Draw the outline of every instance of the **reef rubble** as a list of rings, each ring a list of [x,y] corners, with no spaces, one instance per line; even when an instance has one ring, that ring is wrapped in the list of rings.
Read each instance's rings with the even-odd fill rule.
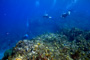
[[[65,29],[61,31],[58,33],[53,33],[43,34],[36,37],[30,40],[20,40],[16,45],[16,46],[11,49],[7,50],[5,53],[3,58],[1,59],[4,60],[8,60],[6,59],[11,60],[89,60],[90,58],[90,31],[81,30],[77,28],[73,28],[71,29]]]

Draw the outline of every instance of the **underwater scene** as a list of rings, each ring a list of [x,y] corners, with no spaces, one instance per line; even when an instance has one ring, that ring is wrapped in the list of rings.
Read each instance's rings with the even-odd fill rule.
[[[90,60],[90,0],[0,0],[0,60]]]

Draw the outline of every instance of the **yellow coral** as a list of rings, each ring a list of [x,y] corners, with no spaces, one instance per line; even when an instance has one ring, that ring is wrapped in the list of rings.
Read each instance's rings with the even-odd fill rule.
[[[38,48],[38,45],[34,45],[35,48]]]
[[[46,53],[45,56],[48,56],[50,54]]]
[[[17,58],[14,60],[23,60],[21,58]]]
[[[40,45],[40,43],[37,43],[37,45]]]
[[[14,59],[17,60],[22,60],[23,59],[22,55],[21,57],[19,53],[19,56]]]

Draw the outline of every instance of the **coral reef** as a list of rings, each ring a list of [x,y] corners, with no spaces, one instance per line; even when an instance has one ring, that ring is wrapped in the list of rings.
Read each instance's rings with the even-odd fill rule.
[[[43,34],[34,38],[30,40],[20,40],[16,45],[11,51],[12,51],[10,54],[6,52],[5,55],[2,60],[4,59],[5,60],[5,59],[12,60],[89,60],[90,58],[90,31],[84,31],[77,28],[73,28],[71,29],[67,29],[63,30],[59,33],[53,33]]]

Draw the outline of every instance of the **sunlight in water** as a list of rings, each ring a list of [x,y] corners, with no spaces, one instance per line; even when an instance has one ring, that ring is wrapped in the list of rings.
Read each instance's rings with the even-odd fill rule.
[[[37,0],[35,3],[35,4],[37,8],[40,4],[39,0]]]
[[[53,0],[52,4],[49,10],[48,11],[48,12],[55,8],[55,6],[57,2],[57,0]]]
[[[29,22],[27,18],[27,22],[26,25],[28,29],[29,26]]]
[[[75,3],[78,1],[76,0],[72,1]]]
[[[78,0],[72,0],[71,3],[69,3],[66,8],[67,9],[69,9],[70,8],[76,4]]]
[[[54,8],[56,4],[57,1],[55,0],[53,0],[53,3],[52,8]]]

